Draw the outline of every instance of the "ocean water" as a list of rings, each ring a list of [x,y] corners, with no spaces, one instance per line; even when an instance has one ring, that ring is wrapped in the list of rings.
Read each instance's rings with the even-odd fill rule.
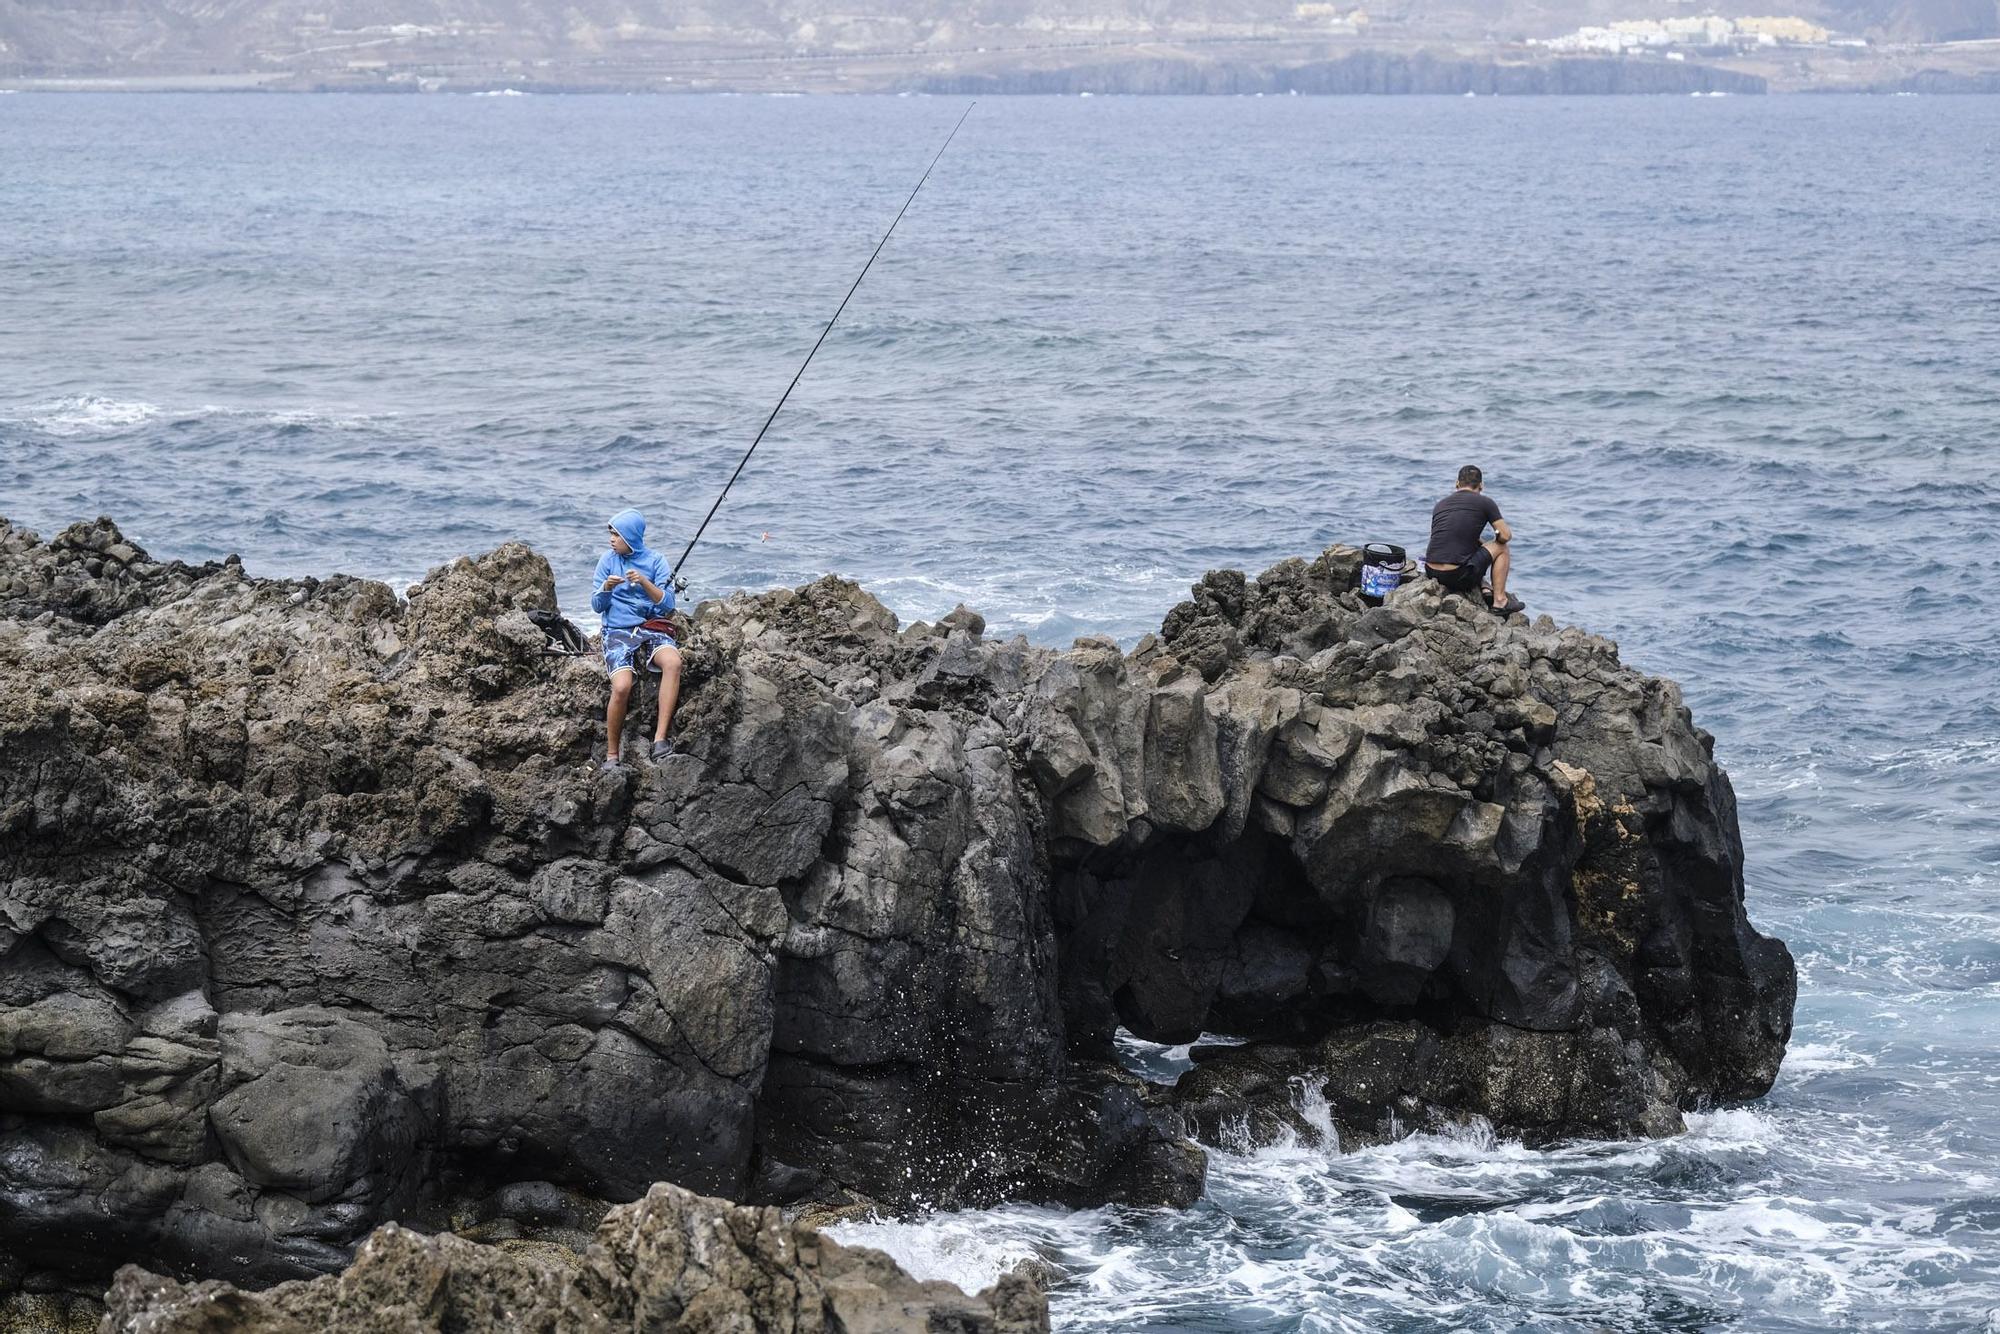
[[[1003,634],[1139,636],[1209,567],[1257,568],[1336,540],[1418,543],[1459,463],[1477,461],[1518,533],[1516,586],[1534,610],[1611,635],[1632,662],[1679,679],[1739,787],[1753,920],[1787,939],[1801,963],[1796,1038],[1774,1093],[1757,1105],[1699,1112],[1679,1139],[1532,1150],[1474,1133],[1346,1153],[1216,1146],[1207,1198],[1193,1211],[1003,1209],[845,1228],[927,1273],[977,1285],[1027,1255],[1049,1266],[1062,1330],[1775,1330],[1901,1328],[2000,1331],[2000,247],[2000,99],[1091,99],[981,102],[686,569],[696,596],[850,574],[911,619],[970,602]],[[962,105],[941,99],[18,96],[0,105],[0,513],[44,530],[106,512],[157,554],[202,559],[237,551],[257,573],[355,572],[407,583],[435,563],[518,536],[550,554],[579,608],[606,514],[636,502],[674,556]],[[1133,1061],[1170,1073],[1186,1054],[1131,1043]]]

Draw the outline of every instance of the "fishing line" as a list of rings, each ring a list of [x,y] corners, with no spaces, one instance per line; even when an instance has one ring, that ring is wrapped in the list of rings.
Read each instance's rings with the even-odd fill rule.
[[[753,440],[673,568],[672,577],[675,590],[684,590],[685,584],[680,573],[681,569],[793,390],[879,255],[977,101],[968,105],[884,234]]]

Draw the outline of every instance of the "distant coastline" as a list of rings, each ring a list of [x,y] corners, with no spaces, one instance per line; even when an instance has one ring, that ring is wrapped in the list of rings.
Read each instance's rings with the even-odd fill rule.
[[[1047,70],[1022,70],[942,76],[923,80],[920,91],[964,95],[1036,94],[1219,95],[1601,95],[1722,93],[1760,96],[1770,90],[1764,77],[1699,64],[1582,57],[1513,61],[1441,58],[1422,51],[1411,54],[1364,50],[1336,59],[1280,65],[1227,62],[1124,61]]]
[[[864,59],[808,55],[664,58],[655,55],[614,60],[410,61],[321,70],[108,71],[0,66],[0,92],[298,92],[512,94],[929,94],[963,96],[1046,95],[1500,95],[1756,95],[1804,92],[1874,94],[2000,94],[2000,40],[1821,52],[1824,68],[1812,66],[1791,47],[1783,57],[1721,51],[1704,54],[1576,54],[1500,44],[1319,47],[1312,50],[1119,46],[1053,48],[1030,60],[1002,51],[915,62],[907,52]]]

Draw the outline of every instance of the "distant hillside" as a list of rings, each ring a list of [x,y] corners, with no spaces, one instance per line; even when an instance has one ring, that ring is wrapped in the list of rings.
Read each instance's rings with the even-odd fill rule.
[[[1764,78],[1695,64],[1597,58],[1520,61],[1439,59],[1422,52],[1410,55],[1362,50],[1336,60],[1273,65],[1226,62],[1131,60],[1056,68],[940,75],[923,81],[923,91],[941,94],[974,95],[1023,93],[1068,95],[1086,91],[1132,94],[1267,94],[1572,95],[1694,93],[1762,94],[1768,90]]]
[[[1272,0],[870,0],[865,6],[810,0],[0,0],[0,78],[252,75],[262,82],[298,85],[403,70],[499,77],[509,70],[544,71],[543,82],[585,85],[675,82],[677,70],[711,79],[738,63],[905,61],[911,68],[889,80],[913,84],[950,72],[922,62],[999,59],[1025,69],[1115,60],[1142,48],[1236,47],[1229,60],[1265,47],[1289,59],[1345,58],[1333,45],[1408,46],[1413,43],[1511,43],[1623,18],[1718,12],[1728,15],[1794,13],[1841,31],[1899,43],[2000,37],[2000,0],[1731,0],[1712,6],[1689,0],[1348,0],[1335,4]]]

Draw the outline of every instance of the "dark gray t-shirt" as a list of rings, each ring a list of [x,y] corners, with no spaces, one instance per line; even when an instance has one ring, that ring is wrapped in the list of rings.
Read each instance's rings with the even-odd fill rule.
[[[1488,523],[1500,520],[1502,515],[1497,503],[1483,493],[1466,490],[1456,490],[1434,506],[1429,544],[1425,559],[1426,564],[1463,565],[1479,547],[1484,529]]]

